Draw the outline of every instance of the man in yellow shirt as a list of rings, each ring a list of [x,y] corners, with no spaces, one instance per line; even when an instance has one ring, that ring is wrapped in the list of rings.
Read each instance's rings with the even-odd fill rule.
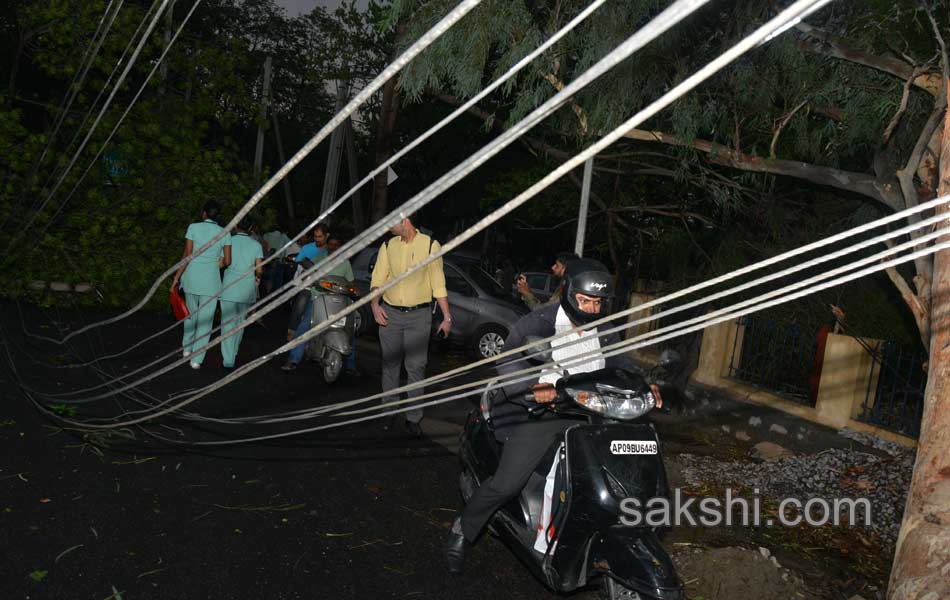
[[[378,325],[382,357],[382,386],[384,393],[399,387],[400,371],[404,361],[410,384],[424,380],[432,318],[431,304],[433,297],[441,309],[443,320],[437,329],[440,336],[447,337],[451,330],[451,318],[441,257],[384,292],[381,297],[374,298],[371,305],[374,318]],[[394,236],[380,248],[371,278],[371,289],[379,288],[421,262],[440,249],[440,245],[429,236],[418,231],[413,225],[410,218],[406,217],[390,230]],[[407,430],[415,437],[423,435],[420,424],[423,414],[422,408],[405,412]],[[420,387],[407,393],[410,398],[424,394]],[[385,396],[384,402],[398,400],[398,396]]]

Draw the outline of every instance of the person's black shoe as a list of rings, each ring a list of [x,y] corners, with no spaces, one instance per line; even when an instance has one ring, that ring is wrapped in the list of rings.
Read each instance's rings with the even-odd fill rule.
[[[421,427],[418,422],[406,421],[406,428],[411,437],[418,438],[423,437],[423,432]]]
[[[462,532],[461,517],[457,516],[453,522],[446,545],[445,552],[445,556],[449,573],[455,575],[459,575],[463,572],[464,564],[466,542]]]

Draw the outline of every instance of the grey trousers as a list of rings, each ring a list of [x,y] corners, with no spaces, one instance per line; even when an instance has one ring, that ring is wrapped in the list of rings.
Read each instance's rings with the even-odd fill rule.
[[[424,380],[427,361],[429,340],[431,333],[432,314],[428,308],[422,308],[409,312],[403,312],[383,304],[388,317],[388,326],[378,328],[382,358],[382,388],[384,393],[399,387],[401,367],[404,361],[409,384]],[[414,409],[404,413],[407,421],[418,423],[423,417],[423,409]],[[407,391],[409,399],[423,394],[423,388]],[[383,398],[383,402],[398,401],[398,395],[388,395]]]

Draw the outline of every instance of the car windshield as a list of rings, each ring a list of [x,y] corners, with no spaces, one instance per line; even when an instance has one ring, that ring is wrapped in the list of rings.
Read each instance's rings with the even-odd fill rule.
[[[502,299],[511,300],[511,293],[507,291],[492,277],[475,263],[468,261],[459,261],[451,263],[464,272],[471,278],[478,287],[491,296]]]

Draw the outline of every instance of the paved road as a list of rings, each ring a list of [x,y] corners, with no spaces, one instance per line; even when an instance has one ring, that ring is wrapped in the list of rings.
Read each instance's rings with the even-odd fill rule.
[[[457,460],[452,453],[455,434],[470,405],[462,402],[428,411],[425,429],[432,439],[413,440],[401,433],[383,433],[376,422],[268,442],[218,448],[175,447],[156,442],[149,433],[181,440],[230,438],[282,429],[262,426],[226,429],[169,422],[132,431],[131,442],[117,435],[98,438],[111,447],[100,450],[89,444],[90,439],[50,427],[13,386],[11,373],[3,371],[0,419],[0,597],[7,598],[425,598],[554,598],[493,538],[487,537],[472,551],[465,576],[454,578],[445,574],[440,553],[448,525],[460,505],[457,490]],[[221,392],[188,408],[205,416],[238,416],[292,410],[377,392],[379,359],[375,339],[360,340],[359,367],[364,375],[326,386],[313,365],[284,374],[277,359]],[[14,335],[19,374],[25,383],[50,392],[98,382],[89,371],[54,369],[29,361],[27,354],[57,363],[71,360],[64,354]],[[86,339],[76,348],[83,353],[115,351],[169,322],[164,318],[141,315]],[[141,389],[162,401],[172,392],[199,388],[223,376],[219,353],[212,352],[199,372],[184,366]],[[175,335],[168,335],[102,368],[111,373],[122,374],[175,346]],[[238,362],[278,344],[283,330],[279,319],[249,330]],[[31,330],[49,333],[58,327],[76,328],[93,315],[56,316],[60,323],[50,323],[37,313],[26,317]],[[115,414],[118,406],[133,406],[127,397],[80,407],[80,414]],[[445,348],[433,353],[433,368],[440,369],[469,360],[462,354]],[[8,335],[20,325],[6,310],[2,319]]]

